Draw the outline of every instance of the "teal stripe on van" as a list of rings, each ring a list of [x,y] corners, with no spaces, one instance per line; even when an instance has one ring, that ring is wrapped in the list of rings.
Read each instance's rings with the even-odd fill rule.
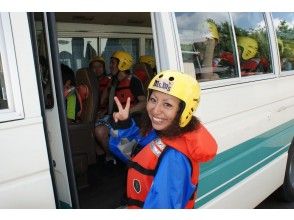
[[[291,142],[294,135],[294,120],[292,120],[247,141],[236,146],[217,155],[213,161],[201,165],[200,172],[199,185],[195,209],[205,204],[244,179],[272,161],[276,158],[288,151]]]

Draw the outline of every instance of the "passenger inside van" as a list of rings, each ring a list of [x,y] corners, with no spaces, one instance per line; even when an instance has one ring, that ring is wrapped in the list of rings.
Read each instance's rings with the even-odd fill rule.
[[[135,119],[139,121],[140,114],[145,107],[146,103],[146,99],[143,87],[141,81],[136,77],[131,74],[131,69],[133,65],[133,58],[128,52],[124,51],[117,51],[112,54],[110,62],[111,84],[107,91],[107,96],[109,99],[108,104],[107,115],[101,119],[97,120],[95,126],[95,136],[97,141],[102,148],[105,153],[105,161],[109,168],[110,167],[116,164],[116,160],[109,151],[108,141],[109,139],[109,133],[113,119],[111,114],[115,111],[114,98],[116,96],[124,106],[127,102],[127,99],[130,98],[131,102],[130,112]]]
[[[108,102],[107,97],[107,89],[110,85],[111,79],[111,77],[107,76],[106,71],[105,64],[105,60],[100,56],[96,56],[91,59],[91,60],[89,64],[89,68],[90,72],[94,74],[96,76],[98,83],[98,88],[100,96],[100,100],[98,102],[98,106],[97,119],[103,118],[107,113],[107,106]]]
[[[156,69],[155,58],[152,56],[148,55],[144,55],[139,57],[139,62],[134,66],[134,70],[133,71],[134,75],[138,77],[142,83],[145,91],[146,93],[148,85],[150,81],[156,73]]]
[[[205,21],[202,28],[204,42],[199,42],[194,44],[196,51],[200,51],[199,52],[195,57],[197,61],[198,62],[195,62],[198,67],[197,69],[196,67],[197,72],[196,77],[201,81],[207,81],[219,79],[219,78],[218,74],[214,73],[213,64],[214,52],[215,48],[218,43],[219,39],[219,33],[216,25],[212,19],[207,19],[209,20]],[[198,65],[201,63],[201,66]]]
[[[62,74],[63,86],[65,102],[66,112],[68,123],[71,123],[76,122],[79,117],[81,113],[81,106],[76,89],[76,82],[74,73],[72,69],[66,65],[65,64],[61,64],[61,70]]]

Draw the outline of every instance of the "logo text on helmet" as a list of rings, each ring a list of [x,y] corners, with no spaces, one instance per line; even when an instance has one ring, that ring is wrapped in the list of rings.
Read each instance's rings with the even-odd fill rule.
[[[161,80],[159,81],[160,80],[155,80],[154,84],[152,85],[155,87],[157,87],[161,89],[165,90],[169,92],[172,86],[172,82],[168,81],[165,81],[167,82]]]

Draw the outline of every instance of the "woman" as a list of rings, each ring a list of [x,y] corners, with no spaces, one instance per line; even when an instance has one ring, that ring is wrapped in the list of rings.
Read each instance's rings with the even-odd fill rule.
[[[200,97],[200,88],[198,83],[194,78],[176,71],[167,70],[156,75],[151,81],[148,87],[148,93],[146,111],[147,109],[147,116],[143,122],[141,131],[137,126],[133,120],[129,118],[130,101],[128,100],[124,109],[116,96],[115,101],[119,110],[112,115],[116,123],[114,129],[119,129],[111,131],[110,146],[111,151],[124,162],[128,163],[127,190],[128,208],[193,208],[195,203],[199,172],[199,163],[207,161],[214,157],[217,149],[217,145],[214,139],[193,114],[198,106]],[[130,155],[132,144],[136,142],[139,153]]]

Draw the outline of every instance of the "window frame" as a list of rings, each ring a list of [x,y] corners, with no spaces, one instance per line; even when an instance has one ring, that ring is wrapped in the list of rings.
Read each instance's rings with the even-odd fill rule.
[[[0,123],[15,120],[24,119],[24,114],[23,103],[21,93],[21,88],[18,73],[17,63],[13,38],[11,23],[9,13],[0,13],[0,50],[3,72],[4,80],[8,104],[8,108],[0,110]]]

